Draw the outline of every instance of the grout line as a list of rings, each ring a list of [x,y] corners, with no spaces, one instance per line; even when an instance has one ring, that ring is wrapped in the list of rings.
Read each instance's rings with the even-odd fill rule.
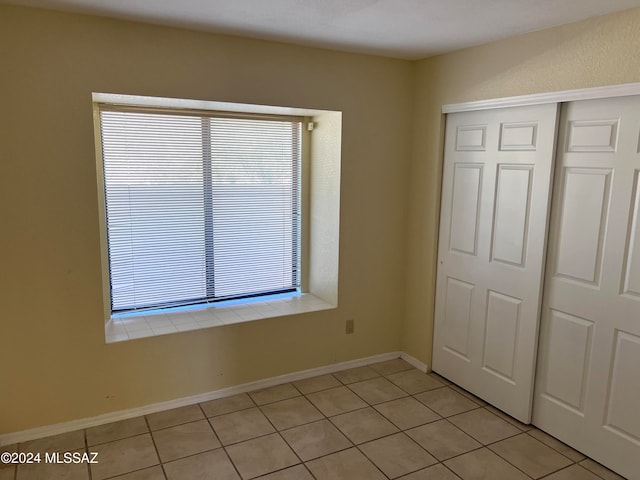
[[[573,464],[577,464],[580,462],[574,460],[561,452],[559,450],[536,438],[533,435],[529,435],[529,432],[534,430],[528,430],[530,431],[522,432],[528,435],[534,440],[549,448],[558,454],[566,458],[572,462]],[[568,446],[563,443],[567,448],[572,448]],[[558,440],[554,438],[555,440],[560,441]]]
[[[532,476],[527,473],[522,469],[505,458],[500,455],[496,452],[488,448],[488,446],[484,447],[490,452],[497,456],[497,457],[501,459],[509,465],[510,465],[514,468],[522,473],[527,477],[529,478],[533,478]],[[559,470],[555,470],[553,473],[557,472]],[[498,442],[493,442],[496,443]]]
[[[210,416],[205,416],[206,419],[209,420],[220,417],[226,415],[232,414],[248,410],[255,408],[260,408],[256,405],[252,405],[254,406],[245,407],[229,412],[227,412]]]
[[[163,462],[158,450],[153,433],[150,426],[147,416],[143,416],[143,417],[148,429],[148,432],[153,444],[158,460],[161,469],[166,480],[167,477],[166,472],[165,473]]]
[[[234,470],[237,474],[239,479],[242,479],[242,476],[239,471],[233,460],[230,456],[225,446],[220,447],[231,464]]]
[[[286,429],[281,430],[284,431],[322,421],[327,421],[331,427],[335,428],[337,432],[345,438],[350,445],[332,452],[312,458],[304,462],[298,455],[293,448],[281,434],[281,436],[298,457],[306,469],[314,479],[316,478],[306,464],[308,462],[314,461],[352,448],[356,447],[355,443],[331,421],[331,417],[328,416],[317,407],[307,396],[303,394],[304,398],[319,411],[323,418],[312,422],[310,422]],[[313,394],[318,392],[309,392]],[[330,387],[333,388],[341,388],[339,387]],[[339,414],[332,416],[334,417],[341,414]],[[342,412],[346,414],[350,412]]]
[[[243,439],[238,441],[230,442],[232,443],[225,444],[221,442],[221,446],[226,449],[228,447],[234,446],[244,442],[261,438],[271,435],[272,435],[279,432],[277,430],[270,432],[269,432],[252,437]],[[214,427],[214,431],[215,433],[215,429]]]
[[[330,375],[340,383],[339,387],[332,386],[304,394],[293,382],[288,382],[299,395],[285,398],[258,405],[251,394],[261,390],[265,390],[273,387],[268,387],[251,391],[245,393],[253,405],[236,410],[208,417],[205,412],[201,402],[192,404],[197,406],[204,418],[182,422],[175,425],[166,426],[154,431],[159,431],[204,420],[207,422],[220,446],[215,448],[173,459],[166,462],[162,461],[147,415],[142,415],[148,431],[113,440],[92,446],[91,448],[126,439],[148,434],[150,435],[163,475],[167,479],[167,474],[164,468],[165,463],[169,463],[220,449],[222,450],[240,478],[242,478],[238,469],[228,453],[227,448],[234,445],[276,434],[293,453],[299,463],[263,474],[256,479],[300,465],[307,471],[312,478],[316,479],[306,463],[323,458],[354,448],[370,462],[387,479],[389,478],[373,460],[367,456],[361,448],[363,445],[396,435],[402,434],[436,460],[435,464],[402,474],[404,476],[439,465],[456,475],[444,462],[484,449],[491,453],[524,474],[528,478],[532,478],[526,472],[489,447],[498,443],[525,434],[572,463],[559,469],[549,472],[538,480],[543,480],[557,473],[577,465],[581,468],[599,478],[603,477],[581,465],[580,462],[590,459],[587,455],[583,460],[575,461],[557,449],[534,437],[531,433],[536,427],[523,431],[516,425],[510,422],[507,417],[503,417],[491,411],[488,405],[481,405],[466,395],[456,389],[451,388],[453,384],[422,391],[412,394],[389,380],[388,376],[407,371],[403,370],[382,375],[369,366],[364,366],[375,371],[377,375],[371,378],[345,383],[331,373],[323,375]],[[349,442],[347,447],[304,461],[284,436],[283,432],[326,420]],[[407,433],[410,430],[440,421],[445,421],[451,426],[479,443],[478,447],[442,460],[439,459]],[[253,409],[257,409],[265,418],[274,431],[265,434],[224,445],[217,432],[211,420],[219,416],[234,414]],[[346,435],[333,421],[336,417],[360,411],[370,408],[398,430],[357,444]],[[481,408],[497,418],[517,429],[517,433],[486,444],[453,423],[450,419],[456,416],[475,411]],[[262,409],[272,404],[302,398],[312,406],[322,416],[320,418],[282,429],[278,429],[273,422]],[[439,418],[417,425],[402,429],[375,407],[408,398],[410,398],[436,414]],[[344,387],[363,402],[366,406],[328,416],[322,411],[309,399],[309,395]],[[461,395],[474,404],[474,408],[445,417],[422,402],[415,397],[424,393],[443,389],[448,388],[452,391]],[[379,378],[383,378],[408,395],[376,403],[371,403],[354,391],[349,385]],[[84,451],[89,452],[87,429],[83,428]],[[155,467],[155,465],[123,473],[127,474]],[[18,478],[18,469],[16,464],[13,473],[13,480]],[[89,480],[93,478],[91,466],[87,464]],[[22,442],[17,442],[17,452],[22,450]],[[562,445],[566,444],[555,438]]]
[[[604,477],[584,466],[581,463],[587,460],[590,460],[603,468],[608,471],[610,471],[609,469],[595,460],[589,457],[586,458],[579,461],[581,462],[576,462],[579,466],[596,476],[596,477],[604,479]],[[611,471],[614,475],[619,475],[622,479],[622,476],[613,471]]]
[[[439,462],[440,465],[451,473],[455,478],[460,479],[460,477],[450,468],[443,462]]]
[[[365,459],[366,459],[385,477],[383,478],[389,479],[389,478],[374,461],[367,456],[360,448],[360,445],[363,445],[370,442],[364,442],[355,447],[361,455],[363,455]],[[385,438],[391,435],[388,435],[384,437],[379,437],[381,438]],[[379,440],[377,439],[373,439],[375,440],[370,440],[372,441]]]
[[[500,458],[507,463],[523,473],[524,474],[529,477],[532,478],[532,476],[506,458],[501,455],[493,450],[489,448],[488,449],[489,445],[493,445],[499,442],[499,441],[495,442],[491,443],[493,444],[488,444],[484,447],[486,448],[491,452]],[[551,471],[548,475],[555,473],[564,469],[566,467],[561,467],[561,468]],[[511,437],[507,437],[509,438],[513,438],[513,436]],[[565,466],[568,467],[572,465],[570,465]],[[523,433],[525,432],[520,432]]]
[[[582,461],[590,458],[581,452],[568,445],[549,434],[541,430],[536,427],[531,429],[524,432],[534,439],[536,440],[560,454],[566,457],[570,460],[576,464],[578,464]],[[539,431],[544,434],[547,435],[557,442],[563,445],[568,449],[581,455],[586,458],[584,458],[576,461],[566,455],[556,448],[538,439],[530,433],[534,431]]]
[[[85,448],[85,452],[88,453],[90,452],[88,444],[88,441],[86,429],[83,429],[83,437]],[[91,466],[88,462],[87,464],[88,474],[88,479],[91,480],[93,479],[92,470],[91,471]]]
[[[314,475],[313,474],[307,465],[305,461],[302,465],[303,465],[303,469],[304,467],[307,472],[308,472],[312,479],[317,480],[317,477]]]
[[[560,452],[541,441],[532,436],[529,436],[534,440],[544,446],[549,448],[562,457],[566,459],[571,462],[571,464],[552,471],[540,478],[544,478],[552,474],[578,464],[578,463],[573,460]],[[528,434],[528,432],[520,432],[520,433],[505,438],[485,445],[487,448],[500,442],[524,434]],[[508,463],[516,468],[521,469],[514,464],[508,459],[504,457],[497,452],[489,448],[489,450],[504,460]]]
[[[200,403],[197,404],[203,415],[205,420],[211,429],[215,438],[221,446],[217,448],[222,448],[223,446],[222,442],[214,428],[209,418],[207,417],[205,412]]]

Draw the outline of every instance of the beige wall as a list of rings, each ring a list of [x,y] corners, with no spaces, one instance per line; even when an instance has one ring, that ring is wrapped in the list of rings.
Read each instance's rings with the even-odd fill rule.
[[[0,434],[141,406],[332,363],[398,350],[404,307],[404,280],[407,183],[410,159],[411,90],[414,65],[410,62],[326,51],[91,17],[0,6],[0,335]],[[339,297],[339,309],[105,345],[102,318],[100,248],[91,98],[91,91],[174,97],[338,110],[343,111],[343,137]],[[356,334],[345,336],[343,324],[348,317],[356,320]]]
[[[400,349],[429,364],[430,359],[443,123],[441,104],[548,91],[640,81],[640,9],[414,62],[339,53],[97,18],[0,6],[0,357],[0,434],[165,401],[290,372]],[[243,102],[343,111],[343,162],[342,166],[339,309],[334,310],[106,345],[103,338],[99,235],[91,99],[91,91]],[[356,318],[356,334],[344,336],[344,320]]]
[[[434,297],[444,119],[440,112],[442,104],[455,103],[501,97],[634,82],[640,81],[640,8],[629,11],[517,37],[424,60],[417,63],[414,129],[409,208],[409,213],[406,315],[401,349],[429,364],[431,357]]]

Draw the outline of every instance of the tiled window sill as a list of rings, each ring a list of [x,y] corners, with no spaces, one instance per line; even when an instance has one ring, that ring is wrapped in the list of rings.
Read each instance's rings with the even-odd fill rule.
[[[303,294],[290,294],[222,302],[214,305],[188,307],[163,311],[155,313],[131,314],[114,317],[105,324],[105,334],[106,344],[187,331],[240,323],[262,319],[335,308],[335,306],[311,294]]]

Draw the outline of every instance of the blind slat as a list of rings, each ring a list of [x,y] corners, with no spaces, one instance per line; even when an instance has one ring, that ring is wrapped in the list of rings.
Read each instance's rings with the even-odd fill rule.
[[[138,309],[187,304],[294,290],[299,286],[299,276],[301,125],[299,121],[174,114],[167,112],[106,110],[100,111],[112,311],[119,312]]]

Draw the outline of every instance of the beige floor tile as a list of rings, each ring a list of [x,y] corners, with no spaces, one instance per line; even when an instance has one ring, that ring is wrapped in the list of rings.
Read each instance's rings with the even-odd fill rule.
[[[405,432],[419,444],[438,459],[441,461],[470,451],[481,447],[481,444],[457,428],[446,420],[442,420],[411,429]]]
[[[580,462],[586,458],[584,455],[568,446],[550,435],[535,428],[526,432],[530,435],[575,462]]]
[[[406,392],[403,391],[385,378],[380,377],[350,384],[348,388],[355,392],[356,394],[367,402],[372,405],[388,401],[407,396]]]
[[[317,480],[385,480],[384,476],[361,452],[354,448],[336,453],[308,462],[307,466]]]
[[[97,459],[99,463],[91,465],[92,479],[99,480],[122,474],[131,472],[155,465],[159,463],[158,457],[150,434],[145,434],[91,447],[91,451],[99,453]]]
[[[245,393],[242,394],[218,399],[217,399],[206,402],[200,404],[206,416],[209,417],[230,413],[256,406],[249,396]]]
[[[449,387],[439,388],[415,395],[415,398],[440,415],[446,417],[454,415],[478,408],[479,406],[462,395]]]
[[[309,378],[294,382],[292,383],[298,390],[304,394],[310,393],[340,386],[342,384],[332,375],[331,374]]]
[[[165,476],[161,466],[157,466],[152,467],[141,470],[113,478],[112,480],[165,480]]]
[[[446,385],[450,385],[453,383],[449,381],[449,380],[442,376],[432,371],[427,374],[430,376]]]
[[[274,434],[247,441],[227,447],[227,452],[241,475],[245,480],[286,468],[299,463],[298,457],[294,453],[281,437],[277,434]]]
[[[411,439],[403,433],[400,433],[378,439],[360,446],[360,450],[386,475],[391,478],[396,478],[434,464],[438,462],[435,458],[418,445]]]
[[[444,387],[445,384],[434,378],[416,369],[412,369],[410,370],[396,373],[387,376],[388,381],[389,380],[406,392],[410,394],[415,394],[434,389]]]
[[[531,430],[536,427],[530,424],[525,424],[521,422],[502,411],[490,405],[486,405],[484,408],[511,424],[522,431],[527,431]]]
[[[480,406],[488,406],[487,402],[483,400],[462,388],[454,384],[451,384],[450,387],[455,391],[466,397],[468,399]]]
[[[572,463],[572,461],[535,439],[525,433],[521,433],[520,435],[506,439],[489,446],[491,450],[533,478],[539,478],[568,466]]]
[[[164,411],[148,415],[147,416],[147,420],[152,431],[200,420],[205,418],[203,413],[199,406],[196,404]]]
[[[289,399],[266,405],[260,408],[262,411],[275,427],[279,430],[290,428],[325,418],[305,397],[296,397]]]
[[[228,445],[271,433],[275,431],[271,424],[258,408],[253,408],[210,418],[210,421],[218,437],[223,445]]]
[[[87,442],[88,446],[92,446],[146,433],[149,431],[147,424],[144,417],[138,417],[107,424],[89,428],[86,429]]]
[[[308,470],[302,465],[297,465],[262,477],[258,480],[314,480]]]
[[[15,478],[16,466],[14,465],[9,465],[5,464],[4,466],[0,465],[0,480],[14,480]]]
[[[362,408],[368,405],[350,390],[345,386],[335,388],[313,393],[306,396],[322,413],[328,417],[351,411]]]
[[[21,443],[19,446],[19,452],[39,452],[43,454],[46,452],[50,453],[70,451],[80,449],[85,447],[85,439],[83,429],[74,431]]]
[[[439,420],[441,417],[437,414],[412,397],[406,397],[377,405],[373,407],[399,428],[403,430]]]
[[[17,480],[89,480],[89,468],[87,463],[68,464],[46,463],[43,458],[41,463],[23,464],[17,466]]]
[[[486,445],[521,433],[522,431],[488,411],[484,409],[477,409],[449,417],[448,420],[466,433],[482,443]]]
[[[580,462],[580,465],[605,480],[624,480],[623,477],[610,470],[598,463],[591,459],[587,459]]]
[[[545,480],[602,480],[602,479],[581,466],[579,465],[573,465],[560,471],[552,474],[545,478]]]
[[[166,462],[180,458],[220,447],[221,445],[215,435],[211,426],[207,420],[200,420],[200,421],[184,424],[153,432],[153,436],[158,453],[162,462]]]
[[[382,362],[370,365],[370,367],[381,375],[388,375],[402,371],[413,369],[415,368],[405,361],[400,358]]]
[[[301,394],[292,384],[289,383],[280,385],[254,391],[249,393],[250,396],[257,405],[263,405],[298,396]]]
[[[464,480],[530,480],[527,476],[486,448],[482,448],[451,459],[444,462],[446,466],[452,470]]]
[[[396,427],[375,410],[370,407],[332,417],[331,420],[350,440],[356,444],[367,442],[399,431]]]
[[[300,458],[305,461],[332,453],[351,447],[352,443],[327,419],[312,423],[281,432],[281,434],[287,442]]]
[[[14,480],[16,467],[16,464],[0,462],[0,480]],[[10,453],[14,453],[18,452],[18,444],[8,445],[0,446],[0,454],[8,452]]]
[[[437,464],[427,468],[411,474],[404,477],[400,480],[459,480],[460,478],[449,470],[448,468],[441,464]]]
[[[240,477],[236,471],[232,463],[223,449],[217,449],[164,464],[164,468],[168,480],[240,480]]]
[[[377,372],[370,367],[366,366],[361,366],[363,367],[358,367],[336,372],[333,374],[338,380],[344,384],[348,384],[369,379],[374,378],[380,376]]]

